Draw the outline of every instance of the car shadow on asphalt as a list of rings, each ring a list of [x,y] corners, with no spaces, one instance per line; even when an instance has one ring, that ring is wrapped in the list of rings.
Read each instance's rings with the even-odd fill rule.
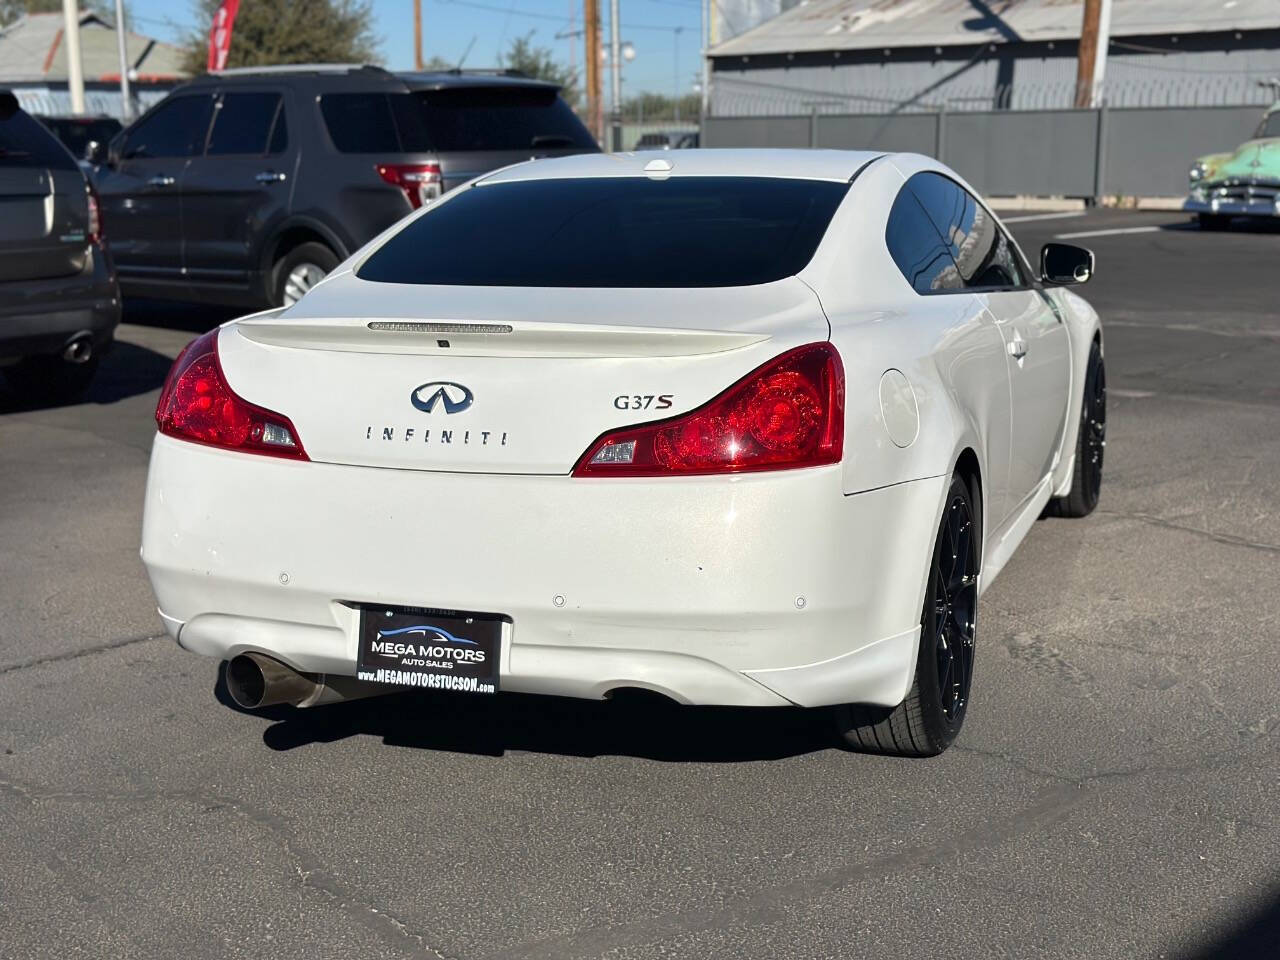
[[[129,297],[124,299],[123,321],[130,324],[200,333],[209,331],[230,319],[255,312],[254,308],[248,308],[187,301]]]
[[[484,698],[421,692],[405,692],[306,709],[275,707],[246,712],[232,702],[220,677],[214,695],[233,710],[272,722],[263,732],[263,741],[271,750],[286,751],[318,743],[330,743],[357,736],[378,737],[388,746],[501,757],[510,752],[546,753],[578,757],[627,756],[667,762],[741,762],[783,759],[832,748],[838,743],[825,711],[777,708],[687,707],[640,691],[603,702],[509,693]]]
[[[1211,942],[1180,955],[1169,951],[1162,952],[1162,956],[1180,956],[1182,960],[1221,960],[1226,957],[1232,960],[1273,960],[1280,955],[1280,894],[1275,894],[1273,900],[1257,912],[1238,921],[1234,927],[1220,934]]]
[[[1204,229],[1195,218],[1160,225],[1160,230],[1165,231],[1216,234],[1232,233],[1273,235],[1280,234],[1280,218],[1271,219],[1267,218],[1254,217],[1250,218],[1235,218],[1227,225],[1212,229]]]
[[[38,401],[15,393],[0,372],[0,414],[55,408],[86,403],[105,405],[158,389],[162,385],[173,360],[164,354],[124,341],[117,340],[102,358],[100,367],[87,393],[81,398],[60,401]]]

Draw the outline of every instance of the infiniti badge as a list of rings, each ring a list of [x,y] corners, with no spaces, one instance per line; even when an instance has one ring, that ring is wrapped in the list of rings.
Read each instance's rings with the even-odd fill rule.
[[[442,403],[445,414],[455,414],[466,410],[472,405],[474,397],[470,389],[460,384],[452,382],[430,382],[417,387],[411,394],[411,402],[415,408],[424,412],[432,413],[438,403]]]

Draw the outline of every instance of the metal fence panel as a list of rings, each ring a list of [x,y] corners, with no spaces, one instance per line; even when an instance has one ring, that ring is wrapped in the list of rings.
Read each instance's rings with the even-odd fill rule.
[[[932,155],[936,148],[938,125],[936,116],[919,114],[894,116],[872,115],[855,115],[835,116],[822,114],[816,118],[816,146],[823,148],[882,150],[888,152],[914,152]]]
[[[948,114],[945,119],[944,161],[972,183],[979,192],[999,196],[1031,195],[1080,197],[1093,195],[1096,159],[1097,113],[1090,110],[1058,110]]]
[[[797,117],[741,117],[723,118],[709,117],[704,120],[702,146],[710,147],[810,147],[810,116]]]
[[[1107,121],[1104,193],[1134,196],[1183,196],[1187,189],[1187,173],[1193,159],[1204,154],[1232,150],[1253,134],[1262,113],[1257,107],[1216,107],[1182,108],[1111,108]]]
[[[858,115],[812,114],[808,116],[706,118],[703,141],[707,146],[806,147],[908,151],[938,155],[985,195],[1089,197],[1111,195],[1176,198],[1186,193],[1188,164],[1198,155],[1233,149],[1252,134],[1262,113],[1257,107],[1165,107],[1108,109],[1104,118],[1095,110],[999,111],[934,114]]]

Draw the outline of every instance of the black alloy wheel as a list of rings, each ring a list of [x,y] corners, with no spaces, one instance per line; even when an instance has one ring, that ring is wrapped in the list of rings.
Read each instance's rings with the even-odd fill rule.
[[[900,756],[925,757],[942,753],[957,737],[969,707],[975,659],[977,589],[981,558],[981,516],[976,494],[960,476],[954,476],[949,485],[930,561],[921,618],[921,629],[913,683],[904,701],[893,709],[856,704],[838,706],[832,711],[840,734],[848,747],[865,752]]]
[[[1048,515],[1077,518],[1087,516],[1096,508],[1100,495],[1106,442],[1107,414],[1105,365],[1099,343],[1095,341],[1091,347],[1085,374],[1071,488],[1067,495],[1051,501],[1045,510]]]

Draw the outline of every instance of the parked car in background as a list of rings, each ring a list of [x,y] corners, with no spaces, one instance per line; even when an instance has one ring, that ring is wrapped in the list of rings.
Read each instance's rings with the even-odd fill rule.
[[[92,116],[41,116],[35,117],[54,134],[81,164],[82,168],[92,175],[93,167],[88,158],[119,133],[123,125],[118,119],[106,115]]]
[[[1225,228],[1233,217],[1242,216],[1275,218],[1280,215],[1280,100],[1267,109],[1253,137],[1232,151],[1201,156],[1194,161],[1189,172],[1190,192],[1183,209],[1197,214],[1200,227],[1207,229]]]
[[[696,148],[699,144],[699,131],[663,131],[644,133],[637,141],[634,149],[638,151],[651,150],[663,150]]]
[[[98,177],[106,217],[113,227],[113,249],[125,294],[189,298],[253,307],[292,304],[349,254],[402,217],[451,188],[495,168],[536,157],[599,151],[598,145],[559,94],[557,86],[501,71],[394,74],[373,66],[303,65],[226,71],[202,77],[178,89],[111,141]]]
[[[93,377],[101,353],[111,342],[120,316],[120,299],[114,271],[104,243],[97,197],[73,155],[47,129],[21,109],[14,94],[0,90],[0,366],[10,387],[21,396],[41,400],[71,399],[84,391]]]

